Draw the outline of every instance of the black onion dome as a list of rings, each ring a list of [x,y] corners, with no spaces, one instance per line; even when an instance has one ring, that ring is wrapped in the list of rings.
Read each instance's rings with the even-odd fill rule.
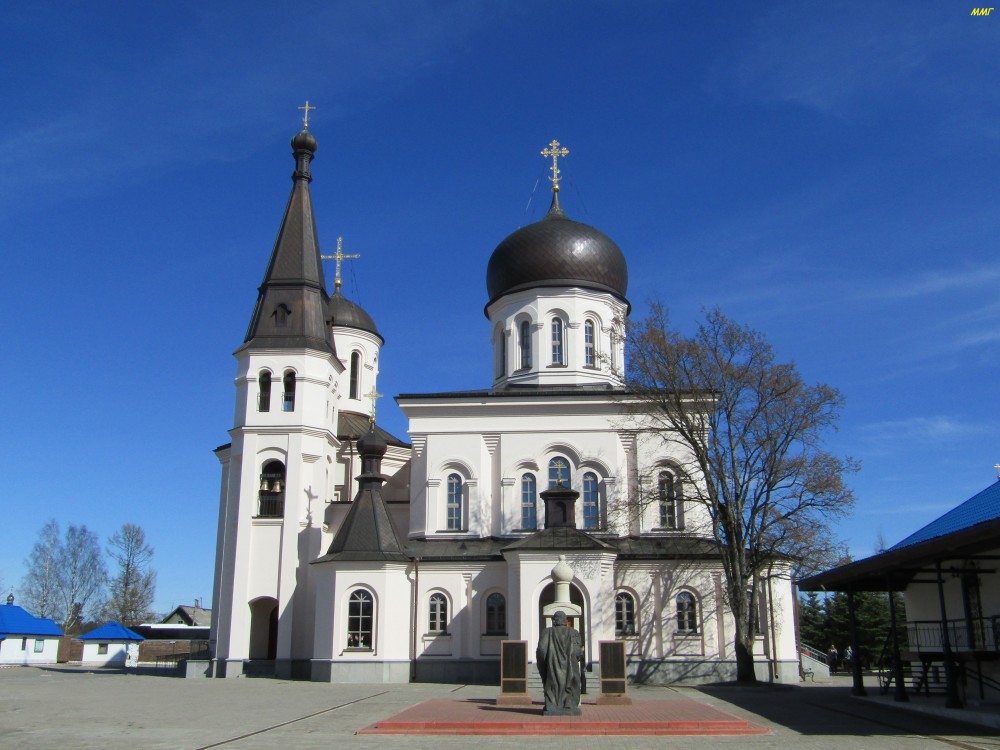
[[[329,298],[328,311],[333,320],[333,326],[352,328],[372,333],[382,339],[381,335],[370,315],[360,306],[344,297],[338,289],[334,295]]]
[[[539,221],[519,229],[502,241],[493,252],[487,268],[487,288],[491,303],[506,294],[535,287],[576,286],[609,292],[625,301],[628,281],[627,264],[624,255],[614,241],[595,228],[568,218],[559,205],[558,196],[554,196],[552,205],[546,216]]]
[[[307,130],[303,129],[291,139],[291,143],[293,150],[306,150],[313,153],[317,150],[317,142],[314,136]]]

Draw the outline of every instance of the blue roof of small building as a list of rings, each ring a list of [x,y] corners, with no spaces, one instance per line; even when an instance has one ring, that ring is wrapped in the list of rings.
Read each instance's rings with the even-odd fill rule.
[[[1000,479],[998,481],[891,547],[890,550],[895,550],[960,531],[985,522],[1000,519]]]
[[[112,621],[93,630],[83,635],[79,636],[78,640],[121,641],[144,641],[145,638],[132,630],[117,622]]]
[[[53,620],[45,618],[39,618],[32,615],[21,607],[13,604],[0,605],[0,639],[10,636],[62,636],[63,632]]]

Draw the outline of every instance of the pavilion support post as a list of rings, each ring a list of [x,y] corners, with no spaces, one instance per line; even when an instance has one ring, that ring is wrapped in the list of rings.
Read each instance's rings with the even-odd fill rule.
[[[909,700],[905,683],[905,677],[899,647],[899,641],[896,620],[896,614],[892,588],[887,578],[886,588],[888,596],[890,619],[890,630],[893,648],[894,702],[908,702]]]
[[[856,611],[853,591],[849,589],[847,593],[851,645],[853,652],[853,657],[851,661],[853,680],[852,695],[857,696],[866,696],[867,693],[863,684],[863,678],[860,657],[859,644],[857,634]]]
[[[940,560],[936,560],[935,564],[940,607],[942,634],[942,644],[946,683],[946,708],[963,708],[963,704],[958,687],[957,665],[951,648],[944,590],[944,584]]]

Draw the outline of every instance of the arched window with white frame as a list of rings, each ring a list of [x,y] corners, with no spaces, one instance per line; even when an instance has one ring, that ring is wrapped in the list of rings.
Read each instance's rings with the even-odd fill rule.
[[[445,595],[440,592],[432,593],[428,601],[428,633],[444,634],[447,633],[448,623],[448,601]]]
[[[584,324],[584,366],[593,368],[596,367],[597,359],[597,349],[595,325],[593,319],[587,319]]]
[[[498,325],[494,335],[495,361],[495,378],[502,378],[506,373],[506,337],[502,326]]]
[[[526,320],[520,323],[519,330],[519,368],[527,370],[531,368],[531,330],[530,322]]]
[[[683,507],[679,480],[672,472],[664,470],[659,472],[657,481],[658,493],[658,524],[661,529],[683,529]]]
[[[521,483],[521,523],[520,528],[526,530],[533,530],[537,528],[537,484],[534,474],[527,473],[522,476]]]
[[[560,317],[556,316],[551,320],[551,361],[553,366],[562,366],[566,364],[565,355],[565,339],[564,322]]]
[[[507,631],[506,626],[506,604],[505,597],[500,592],[494,592],[488,595],[486,602],[486,635],[506,635]]]
[[[680,634],[696,634],[698,631],[698,622],[697,601],[694,595],[688,591],[681,591],[676,598],[676,609],[677,629]]]
[[[582,508],[583,518],[583,529],[594,530],[601,528],[601,516],[600,489],[597,475],[592,472],[586,472],[583,478]]]
[[[447,483],[446,522],[446,529],[449,531],[458,531],[463,529],[463,482],[460,475],[453,473],[448,476]]]
[[[566,487],[571,487],[571,470],[569,461],[565,458],[561,456],[556,456],[549,461],[548,468],[548,485],[550,489],[559,485]]]
[[[264,464],[261,471],[261,479],[258,497],[258,512],[257,517],[264,518],[282,518],[284,513],[285,486],[285,466],[281,461],[271,460]]]
[[[294,371],[286,371],[283,378],[283,390],[282,409],[285,413],[294,411],[295,405],[296,377]]]
[[[372,595],[368,590],[358,589],[349,594],[347,621],[347,649],[369,650],[373,649],[373,638],[375,619],[374,600]]]
[[[351,353],[349,380],[349,397],[352,399],[360,399],[361,355],[357,350]]]
[[[272,383],[271,371],[263,370],[259,373],[258,382],[258,411],[263,412],[270,412],[271,383]]]
[[[636,609],[635,599],[631,593],[624,591],[619,591],[615,597],[615,633],[616,637],[631,636],[636,634],[636,619],[635,615]]]

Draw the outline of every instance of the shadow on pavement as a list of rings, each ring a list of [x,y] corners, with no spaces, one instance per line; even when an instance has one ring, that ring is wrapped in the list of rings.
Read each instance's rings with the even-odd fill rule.
[[[699,692],[755,715],[760,718],[803,735],[866,736],[946,735],[950,737],[1000,737],[1000,733],[987,727],[959,722],[884,705],[872,704],[852,697],[849,688],[839,687],[758,686],[752,687],[712,685],[696,688]]]

